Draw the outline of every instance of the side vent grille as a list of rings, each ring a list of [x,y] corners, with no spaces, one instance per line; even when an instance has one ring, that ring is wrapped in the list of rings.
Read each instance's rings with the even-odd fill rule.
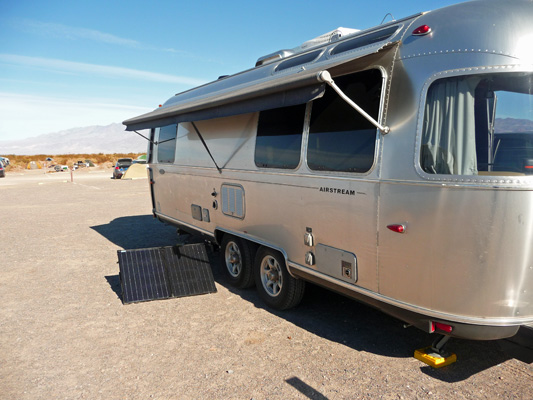
[[[245,215],[244,198],[244,191],[243,187],[239,185],[223,184],[221,190],[222,210],[223,214],[236,218],[243,219]]]

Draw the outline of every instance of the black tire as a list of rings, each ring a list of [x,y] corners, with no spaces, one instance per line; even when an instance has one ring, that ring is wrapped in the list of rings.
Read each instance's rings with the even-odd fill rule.
[[[304,295],[305,287],[305,282],[290,275],[286,267],[284,257],[278,252],[266,247],[260,247],[256,254],[254,266],[254,275],[257,289],[261,298],[268,306],[278,310],[283,310],[291,308],[299,304]]]
[[[221,245],[220,257],[223,270],[231,286],[238,288],[248,288],[254,286],[253,270],[253,261],[251,248],[246,241],[234,236],[226,234],[223,238]]]

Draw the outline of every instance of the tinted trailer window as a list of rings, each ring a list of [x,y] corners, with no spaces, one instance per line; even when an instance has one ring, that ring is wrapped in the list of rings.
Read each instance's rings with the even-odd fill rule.
[[[312,105],[307,161],[310,169],[318,171],[337,171],[363,173],[373,168],[376,138],[376,128],[360,114],[352,108],[332,89],[328,87],[324,96],[314,101]],[[382,76],[380,70],[369,70],[345,76],[335,78],[335,82],[344,93],[375,119],[378,120],[382,82]]]
[[[157,146],[157,157],[159,163],[173,163],[175,159],[176,147],[177,125],[173,124],[159,128],[156,128]]]

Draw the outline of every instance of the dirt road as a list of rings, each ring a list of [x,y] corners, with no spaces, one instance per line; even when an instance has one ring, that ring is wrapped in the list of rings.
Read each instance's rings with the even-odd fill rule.
[[[91,171],[75,171],[73,183],[68,174],[47,174],[37,171],[10,174],[0,182],[0,399],[403,399],[423,398],[444,399],[510,398],[530,399],[533,392],[533,365],[515,358],[507,342],[479,342],[452,340],[448,348],[458,354],[458,362],[437,371],[412,358],[414,350],[431,343],[431,337],[368,307],[315,287],[309,289],[300,307],[286,312],[274,312],[264,308],[254,290],[235,291],[226,284],[217,265],[213,268],[218,292],[214,294],[128,305],[121,304],[116,250],[171,245],[176,243],[175,230],[152,219],[147,180],[111,180],[111,171]]]

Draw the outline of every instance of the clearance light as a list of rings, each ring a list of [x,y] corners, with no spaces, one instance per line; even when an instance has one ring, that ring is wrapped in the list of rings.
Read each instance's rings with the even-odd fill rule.
[[[422,25],[414,30],[412,33],[412,35],[419,36],[423,36],[428,34],[431,33],[431,28],[427,25]]]
[[[453,327],[449,325],[438,322],[434,322],[434,320],[432,323],[435,329],[442,331],[442,332],[451,333],[453,329]]]
[[[405,231],[405,226],[401,224],[390,224],[392,225],[388,225],[387,228],[392,231],[398,233],[404,233]]]

